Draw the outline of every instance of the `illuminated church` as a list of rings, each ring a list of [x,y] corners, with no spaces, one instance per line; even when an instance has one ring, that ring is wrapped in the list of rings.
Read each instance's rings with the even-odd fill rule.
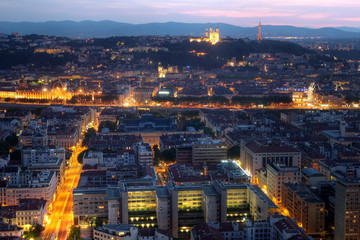
[[[205,36],[206,37],[196,38],[190,38],[190,42],[196,41],[199,42],[209,42],[213,45],[218,44],[216,43],[220,42],[220,33],[218,28],[215,30],[214,31],[211,27],[208,32],[207,30]]]

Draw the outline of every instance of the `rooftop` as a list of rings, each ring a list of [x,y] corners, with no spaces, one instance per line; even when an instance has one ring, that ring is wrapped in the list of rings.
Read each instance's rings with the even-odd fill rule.
[[[302,183],[298,182],[294,183],[283,183],[283,185],[292,191],[303,200],[306,202],[311,203],[324,203],[324,201],[314,193],[311,190],[308,186]]]
[[[245,146],[254,153],[268,153],[287,152],[296,152],[300,153],[300,151],[291,146],[273,145],[263,145],[259,143],[255,142],[250,142],[245,145]]]
[[[278,216],[278,218],[275,214],[274,218],[275,217],[280,219],[274,224],[277,229],[281,232],[285,232],[289,233],[291,232],[295,234],[291,239],[295,240],[296,239],[300,239],[309,240],[310,238],[303,232],[301,228],[299,228],[295,222],[290,218],[285,216]],[[298,238],[298,237],[302,237],[303,238]]]
[[[360,184],[360,178],[342,178],[338,179],[339,182],[347,184]]]
[[[324,175],[313,168],[305,168],[302,170],[302,174],[306,176],[307,177],[319,177],[324,176]]]
[[[209,185],[204,185],[203,188],[204,193],[209,196],[217,196],[218,194],[214,188],[213,186]]]
[[[202,223],[202,224],[195,226],[191,231],[194,237],[194,239],[209,240],[219,240],[224,239],[220,232],[214,228],[205,223]]]
[[[113,231],[129,231],[130,229],[133,225],[131,224],[107,224],[109,225],[105,225],[97,229],[100,230],[105,229]]]
[[[45,207],[46,203],[46,200],[42,199],[20,199],[19,202],[19,206],[17,207],[17,211],[25,211],[36,210],[40,210],[40,209]]]
[[[159,198],[166,198],[170,196],[168,190],[164,187],[157,187],[155,188],[156,194]]]
[[[0,232],[13,231],[19,231],[23,229],[19,227],[18,226],[7,223],[0,221]],[[0,239],[2,239],[1,236]]]
[[[79,188],[73,189],[73,194],[76,195],[83,195],[84,193],[87,194],[102,194],[106,193],[106,187],[94,187],[92,188]]]

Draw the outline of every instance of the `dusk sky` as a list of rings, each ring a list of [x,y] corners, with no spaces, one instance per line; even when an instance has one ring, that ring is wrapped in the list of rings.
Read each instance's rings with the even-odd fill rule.
[[[170,21],[199,23],[212,22],[222,22],[242,26],[255,26],[260,18],[264,25],[288,25],[312,27],[339,26],[345,26],[360,27],[360,0],[354,0],[273,0],[171,0],[0,0],[0,21],[10,21],[14,22],[29,21],[72,20],[76,21],[87,20],[109,20],[130,23],[166,22]]]

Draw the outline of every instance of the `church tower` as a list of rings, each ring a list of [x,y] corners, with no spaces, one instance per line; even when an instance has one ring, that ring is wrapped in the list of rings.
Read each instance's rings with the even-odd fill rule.
[[[262,40],[261,26],[261,22],[259,22],[258,31],[258,36],[257,40],[260,41]]]

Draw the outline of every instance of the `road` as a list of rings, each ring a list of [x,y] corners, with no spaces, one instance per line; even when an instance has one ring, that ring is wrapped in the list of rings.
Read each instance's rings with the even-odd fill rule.
[[[160,105],[153,103],[146,105],[133,105],[113,104],[104,104],[92,103],[82,103],[72,104],[62,103],[62,105],[69,106],[77,106],[100,107],[122,107],[127,108],[136,107],[142,109],[152,109],[154,110],[159,109],[163,110],[165,109],[182,111],[187,110],[194,110],[206,108],[213,109],[224,109],[224,108],[233,110],[254,109],[275,109],[279,110],[303,109],[319,109],[323,110],[330,109],[359,109],[359,106],[327,107],[323,107],[318,105],[310,104],[297,105],[295,104],[278,104],[267,106],[259,107],[255,105],[250,106],[246,105],[231,105],[211,104],[205,105],[207,104],[174,105],[170,103],[163,103]],[[0,109],[5,109],[11,107],[33,108],[34,107],[46,107],[52,104],[48,103],[36,103],[14,102],[7,102],[0,100]]]
[[[65,172],[65,179],[63,183],[57,193],[57,196],[53,204],[53,208],[52,213],[48,216],[48,220],[45,225],[45,229],[42,233],[41,239],[46,240],[50,239],[52,234],[56,232],[57,239],[61,240],[66,239],[67,233],[71,225],[73,225],[73,217],[72,213],[73,199],[73,188],[76,188],[79,180],[82,169],[82,165],[77,162],[77,157],[79,153],[86,149],[85,147],[76,147],[70,159],[70,163]]]

